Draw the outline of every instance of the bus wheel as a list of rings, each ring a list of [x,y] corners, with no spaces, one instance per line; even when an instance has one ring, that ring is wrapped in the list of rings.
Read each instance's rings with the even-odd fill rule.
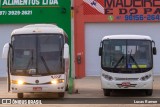
[[[149,89],[147,90],[146,91],[146,95],[148,96],[152,96],[153,90],[154,89]]]
[[[58,97],[63,98],[64,98],[64,92],[60,92],[59,94],[58,92]]]
[[[108,89],[103,89],[104,95],[105,96],[110,96],[110,90]]]
[[[17,97],[19,98],[23,98],[23,93],[17,93]]]

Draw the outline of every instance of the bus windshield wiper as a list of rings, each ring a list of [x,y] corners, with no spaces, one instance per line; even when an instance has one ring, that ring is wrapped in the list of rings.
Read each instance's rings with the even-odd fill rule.
[[[117,67],[122,60],[123,58],[124,60],[124,54],[118,61],[114,67],[114,68],[118,68]]]
[[[25,70],[27,70],[32,62],[32,66],[33,64],[33,49],[31,52],[31,56],[29,61],[28,62],[27,66]]]
[[[48,73],[51,73],[48,66],[47,65],[47,64],[43,56],[41,56],[41,59]]]
[[[130,57],[133,61],[137,67],[139,69],[140,69],[136,61],[131,54]]]
[[[130,57],[132,60],[136,65],[138,69],[140,69],[137,63],[131,54],[132,54],[132,48],[130,53],[129,60],[130,63]]]

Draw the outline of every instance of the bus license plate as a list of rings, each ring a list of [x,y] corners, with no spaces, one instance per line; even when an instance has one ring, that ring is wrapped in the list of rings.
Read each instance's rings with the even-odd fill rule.
[[[42,91],[42,87],[33,87],[33,91]]]
[[[130,82],[124,82],[123,81],[122,86],[130,86],[131,85]]]

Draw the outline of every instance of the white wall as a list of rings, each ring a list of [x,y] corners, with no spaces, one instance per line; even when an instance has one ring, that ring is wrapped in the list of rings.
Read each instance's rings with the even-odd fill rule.
[[[151,37],[156,43],[157,50],[157,54],[158,55],[154,56],[154,74],[158,75],[159,73],[160,75],[160,23],[156,22],[157,23],[86,23],[85,26],[85,60],[86,66],[85,73],[86,71],[86,76],[96,76],[100,75],[101,68],[100,67],[100,58],[98,55],[98,51],[100,42],[103,36],[115,34],[131,34],[146,35],[151,36]]]

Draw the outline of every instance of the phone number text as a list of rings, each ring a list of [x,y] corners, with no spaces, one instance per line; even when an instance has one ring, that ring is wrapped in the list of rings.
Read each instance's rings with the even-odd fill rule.
[[[0,11],[0,14],[1,16],[6,15],[10,15],[14,16],[13,15],[15,16],[18,15],[16,16],[21,15],[32,15],[32,10],[23,10],[19,11],[21,10],[15,11],[16,10],[12,11]]]
[[[160,15],[145,15],[147,16],[141,15],[125,15],[125,19],[126,21],[130,21],[134,20],[137,21],[146,20],[150,20],[155,21],[160,20]]]

